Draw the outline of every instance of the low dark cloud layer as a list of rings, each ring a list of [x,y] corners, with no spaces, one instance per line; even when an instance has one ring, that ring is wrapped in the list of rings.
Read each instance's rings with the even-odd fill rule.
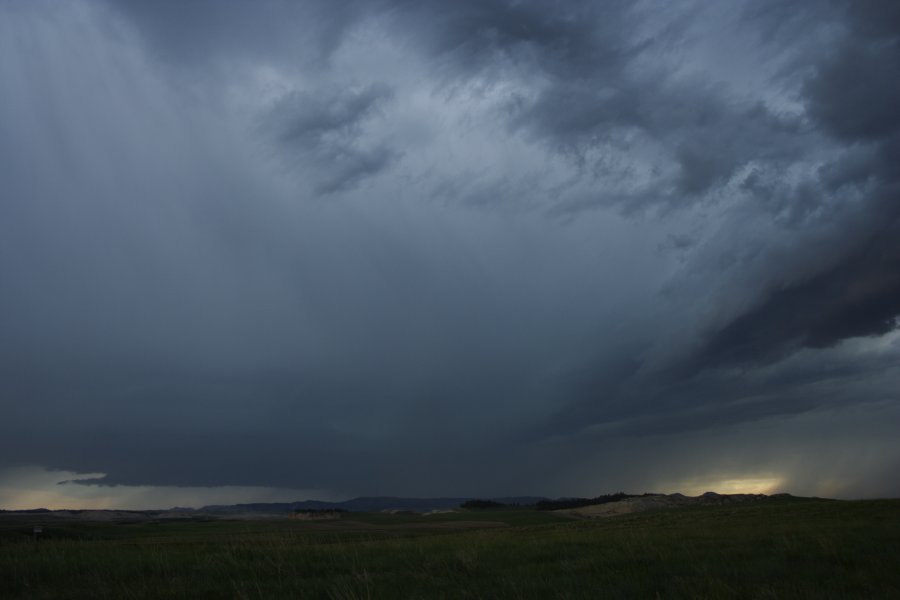
[[[79,486],[249,486],[355,494],[582,494],[759,481],[798,493],[875,495],[900,493],[886,476],[900,461],[896,442],[900,299],[900,170],[900,12],[891,2],[699,3],[440,1],[317,2],[159,2],[80,0],[72,3],[8,2],[0,8],[0,393],[0,469],[34,466],[92,475]]]

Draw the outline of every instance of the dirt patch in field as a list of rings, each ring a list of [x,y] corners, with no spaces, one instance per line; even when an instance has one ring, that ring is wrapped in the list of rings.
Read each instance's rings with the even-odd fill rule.
[[[677,494],[628,498],[620,501],[576,508],[559,510],[554,512],[580,518],[598,518],[611,517],[641,512],[691,506],[710,506],[736,504],[758,501],[771,497],[763,494],[719,494],[712,492],[708,492],[702,495],[694,497]]]

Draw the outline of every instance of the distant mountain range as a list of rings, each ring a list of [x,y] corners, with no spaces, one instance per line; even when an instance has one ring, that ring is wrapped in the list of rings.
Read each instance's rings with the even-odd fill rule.
[[[373,512],[407,511],[418,513],[456,509],[465,503],[477,500],[476,504],[498,505],[531,507],[540,510],[558,510],[577,517],[588,518],[675,507],[717,505],[773,500],[803,500],[822,499],[796,497],[783,493],[770,496],[762,494],[719,494],[710,492],[694,497],[677,494],[651,494],[632,495],[621,492],[593,498],[560,498],[552,500],[545,497],[526,496],[487,498],[457,497],[422,498],[390,497],[361,497],[338,502],[311,500],[281,503],[251,503],[227,505],[210,505],[199,508],[174,507],[166,510],[106,510],[100,509],[50,510],[43,508],[20,510],[0,510],[5,515],[31,515],[38,514],[56,519],[75,518],[85,520],[127,521],[137,518],[170,519],[275,517],[299,511],[324,511]]]
[[[360,497],[340,502],[331,502],[311,500],[283,503],[254,503],[227,505],[213,505],[205,506],[197,510],[204,513],[281,513],[302,510],[343,510],[353,512],[376,512],[392,510],[423,512],[433,510],[445,510],[459,507],[462,503],[475,499],[467,497],[421,498],[387,497]],[[522,496],[516,497],[490,498],[493,501],[510,505],[532,505],[547,499],[543,497]]]

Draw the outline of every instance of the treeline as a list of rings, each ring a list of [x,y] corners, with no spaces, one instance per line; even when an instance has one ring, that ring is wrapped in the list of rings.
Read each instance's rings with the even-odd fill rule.
[[[345,509],[341,508],[323,508],[319,509],[294,509],[292,514],[317,515],[325,515],[337,513],[344,513],[349,512]]]
[[[535,505],[529,502],[525,503],[515,502],[502,502],[494,500],[480,499],[474,499],[463,502],[459,506],[464,509],[485,509],[508,508],[519,508],[532,507]]]
[[[465,509],[490,509],[528,507],[543,511],[565,509],[571,509],[620,501],[628,498],[654,496],[661,495],[655,493],[633,494],[627,494],[623,492],[603,495],[591,498],[562,498],[554,500],[546,499],[540,500],[533,504],[522,505],[515,503],[505,503],[493,500],[483,499],[474,499],[463,502],[459,507]]]
[[[563,498],[555,500],[543,500],[536,503],[535,508],[538,510],[549,510],[570,509],[603,504],[620,501],[629,498],[648,496],[655,496],[660,494],[649,493],[641,494],[627,494],[623,492],[603,495],[592,498]]]
[[[460,507],[464,509],[483,509],[504,508],[515,507],[519,505],[515,504],[508,504],[492,500],[478,499],[474,499],[463,502]]]

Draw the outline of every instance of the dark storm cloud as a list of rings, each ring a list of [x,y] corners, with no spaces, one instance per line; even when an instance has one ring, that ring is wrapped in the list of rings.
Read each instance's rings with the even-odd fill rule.
[[[754,165],[739,187],[787,233],[815,234],[829,247],[817,253],[789,243],[783,250],[741,249],[742,235],[707,248],[706,252],[747,252],[749,268],[756,260],[766,265],[755,285],[759,299],[732,310],[727,297],[720,298],[718,309],[734,315],[694,330],[693,340],[660,371],[641,371],[639,362],[627,370],[609,369],[605,361],[590,364],[592,375],[570,379],[569,397],[582,397],[559,413],[555,431],[595,431],[591,436],[664,434],[695,429],[726,427],[771,416],[801,414],[831,403],[853,403],[862,391],[839,384],[875,374],[890,364],[838,363],[830,374],[822,364],[811,370],[798,368],[789,358],[808,349],[830,348],[852,338],[882,336],[894,330],[900,309],[900,247],[896,110],[900,97],[895,84],[900,30],[890,27],[893,13],[877,2],[821,13],[822,21],[838,18],[842,31],[829,52],[821,53],[813,64],[798,68],[793,83],[807,109],[806,118],[780,117],[761,107],[743,114],[717,93],[699,95],[698,108],[686,122],[664,109],[648,112],[663,115],[657,135],[674,130],[681,144],[676,155],[680,166],[676,198],[703,193],[726,181],[741,165]],[[786,186],[771,177],[803,158],[807,149],[795,142],[817,137],[837,150],[838,158],[826,160],[802,182]],[[794,367],[774,378],[763,376],[765,365],[784,363]],[[769,120],[773,125],[748,136],[746,124]],[[701,278],[690,294],[701,294],[711,280]],[[711,123],[707,140],[696,123]],[[754,289],[740,277],[731,285]],[[875,396],[891,395],[889,382]],[[703,118],[704,106],[711,107],[714,118]],[[802,14],[808,19],[813,12],[808,5]]]
[[[796,157],[796,121],[773,113],[761,104],[745,105],[703,81],[678,81],[668,71],[671,65],[657,59],[676,48],[685,33],[687,12],[668,8],[672,22],[666,27],[641,27],[650,13],[626,2],[439,2],[386,1],[364,4],[349,2],[326,6],[313,3],[265,4],[261,10],[237,3],[227,3],[224,10],[208,11],[201,1],[181,15],[175,5],[125,2],[122,7],[162,50],[193,60],[199,44],[213,57],[241,50],[252,55],[261,50],[243,39],[258,40],[280,61],[285,53],[267,46],[282,38],[277,32],[257,36],[251,24],[269,19],[296,24],[300,5],[320,16],[329,34],[329,53],[340,46],[340,35],[379,13],[393,34],[407,39],[432,62],[431,75],[446,86],[476,78],[501,79],[511,74],[520,80],[500,116],[513,128],[542,140],[599,179],[603,176],[631,177],[626,168],[611,163],[608,153],[627,153],[636,135],[660,145],[665,158],[676,170],[611,198],[599,196],[592,202],[569,202],[571,210],[618,201],[629,210],[660,203],[682,205],[728,179],[736,170],[752,161],[777,161]],[[323,159],[336,156],[347,164],[321,184],[325,192],[343,188],[340,178],[345,174],[349,182],[388,166],[394,153],[386,147],[368,150],[320,149]],[[210,26],[200,26],[204,14],[214,21]],[[602,159],[590,154],[599,147],[605,150]],[[346,114],[350,128],[357,117]],[[188,25],[165,26],[172,21]]]
[[[597,72],[613,70],[633,51],[622,28],[628,24],[628,3],[615,1],[601,4],[579,1],[550,3],[542,2],[509,2],[504,0],[470,1],[450,3],[437,1],[415,2],[390,2],[401,23],[408,19],[422,28],[414,34],[429,52],[451,59],[464,71],[477,72],[489,69],[499,60],[506,60],[527,67],[535,67],[558,76],[582,74],[587,68]]]
[[[855,39],[844,41],[819,67],[817,74],[807,82],[805,92],[810,116],[830,133],[846,141],[877,141],[895,135],[900,127],[900,120],[894,105],[900,94],[900,86],[895,75],[900,67],[900,53],[899,42],[895,39],[862,42]]]
[[[371,177],[386,169],[397,159],[399,152],[382,143],[367,147],[361,146],[362,128],[367,120],[376,116],[380,105],[391,98],[390,88],[373,85],[359,90],[328,90],[311,93],[293,93],[279,100],[267,120],[267,126],[288,158],[288,166],[297,170],[299,176],[315,181],[314,190],[318,193],[327,194],[352,188],[366,178]]]
[[[651,207],[683,208],[703,199],[749,164],[780,169],[801,157],[809,140],[801,120],[756,101],[749,102],[728,92],[723,86],[695,77],[678,77],[676,63],[665,56],[676,52],[688,32],[692,10],[670,9],[668,26],[647,26],[648,15],[631,3],[494,3],[438,3],[413,12],[417,30],[430,32],[423,46],[449,67],[438,73],[451,78],[502,77],[510,73],[528,82],[512,93],[501,114],[512,131],[519,132],[561,154],[597,183],[633,181],[622,190],[563,200],[552,212],[557,215],[614,203],[627,212]],[[637,176],[627,157],[643,145],[650,146],[649,176]]]
[[[759,304],[715,333],[695,363],[698,367],[776,360],[802,347],[825,348],[851,337],[882,335],[894,329],[900,309],[900,168],[900,117],[895,107],[900,105],[900,85],[895,75],[900,71],[900,33],[895,10],[878,3],[859,3],[848,7],[847,30],[823,57],[801,88],[812,124],[826,134],[854,146],[841,157],[822,166],[814,188],[802,188],[786,201],[803,206],[806,213],[821,211],[829,200],[858,196],[857,217],[845,221],[841,239],[833,241],[844,247],[832,261],[822,260],[800,279],[784,283]]]
[[[697,363],[705,367],[776,360],[803,347],[819,348],[831,346],[847,338],[863,336],[880,336],[894,329],[900,307],[900,226],[894,221],[871,233],[873,238],[864,250],[847,257],[841,264],[818,275],[808,281],[797,283],[773,293],[760,306],[741,316],[716,333]]]
[[[0,394],[5,400],[0,452],[5,465],[34,464],[108,476],[82,484],[312,486],[351,493],[419,494],[602,493],[626,484],[649,489],[669,469],[685,476],[706,466],[744,472],[799,448],[818,448],[817,432],[831,432],[851,454],[870,427],[879,446],[841,473],[882,473],[898,460],[886,426],[897,421],[896,318],[900,313],[899,104],[898,10],[889,2],[697,3],[439,1],[311,2],[34,2],[0,22],[0,178]],[[785,478],[824,467],[815,456],[786,466]],[[868,474],[859,489],[881,489]],[[703,443],[729,449],[727,461]]]

